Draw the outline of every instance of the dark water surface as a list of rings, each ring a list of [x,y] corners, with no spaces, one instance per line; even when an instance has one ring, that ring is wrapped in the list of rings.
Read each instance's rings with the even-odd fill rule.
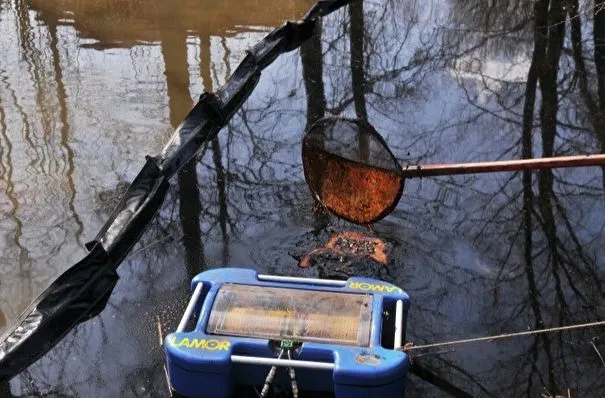
[[[378,0],[355,4],[330,16],[303,49],[284,55],[266,70],[255,92],[229,124],[174,181],[166,202],[139,244],[118,270],[121,278],[105,311],[78,327],[42,359],[0,389],[0,396],[167,397],[160,337],[175,328],[186,303],[188,280],[202,270],[227,265],[251,266],[268,273],[308,276],[376,275],[402,286],[413,298],[406,339],[419,344],[594,321],[605,319],[604,227],[605,217],[603,170],[595,168],[408,180],[399,206],[370,233],[351,224],[314,213],[312,197],[303,179],[300,139],[311,123],[326,113],[367,116],[402,163],[491,160],[601,152],[605,147],[605,18],[605,13],[593,13],[594,2],[507,0]],[[149,154],[157,154],[199,94],[219,88],[252,45],[285,20],[300,18],[314,1],[210,0],[0,0],[0,333],[55,277],[85,255],[84,243],[93,238]],[[605,393],[604,328],[590,329],[463,346],[435,355],[418,355],[416,360],[476,396],[601,396]],[[389,252],[388,273],[374,264],[349,266],[337,262],[300,269],[296,264],[306,253],[325,244],[335,233],[350,230],[364,232],[387,241]],[[410,375],[407,396],[444,396],[437,388]]]

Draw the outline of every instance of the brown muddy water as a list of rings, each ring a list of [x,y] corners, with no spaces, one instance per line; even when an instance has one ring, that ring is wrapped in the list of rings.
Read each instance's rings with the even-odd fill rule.
[[[395,212],[374,225],[372,232],[343,221],[313,212],[313,198],[305,183],[301,157],[301,138],[310,125],[325,113],[367,117],[382,135],[402,165],[593,153],[604,151],[605,67],[603,49],[605,15],[594,11],[594,2],[507,0],[375,0],[348,6],[328,17],[303,48],[281,56],[265,72],[251,97],[226,128],[173,181],[168,197],[146,234],[118,270],[121,278],[104,312],[70,332],[58,346],[0,390],[0,397],[167,397],[159,336],[174,329],[186,304],[188,280],[201,270],[229,265],[251,266],[264,272],[300,276],[373,275],[404,287],[412,299],[406,339],[419,344],[605,320],[605,203],[603,171],[598,168],[435,178],[408,181]],[[107,0],[0,0],[0,335],[44,288],[86,253],[84,244],[95,236],[122,194],[144,163],[144,156],[157,154],[202,91],[212,91],[223,84],[251,46],[287,19],[299,19],[314,1],[206,0],[147,1]],[[416,361],[475,396],[604,396],[604,328],[527,337],[416,354]],[[303,270],[297,262],[339,233],[357,231],[387,242],[387,267],[372,261],[313,261]],[[406,396],[448,396],[411,374]]]

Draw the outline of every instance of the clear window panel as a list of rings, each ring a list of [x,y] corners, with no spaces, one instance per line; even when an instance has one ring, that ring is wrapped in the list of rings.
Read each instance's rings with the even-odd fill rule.
[[[219,289],[211,312],[206,333],[214,334],[263,338],[275,340],[313,341],[340,345],[369,346],[370,338],[373,296],[365,294],[329,292],[232,284],[225,284]]]

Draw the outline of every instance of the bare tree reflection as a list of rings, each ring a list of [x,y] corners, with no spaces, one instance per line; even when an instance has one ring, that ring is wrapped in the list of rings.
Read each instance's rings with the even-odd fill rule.
[[[170,189],[165,204],[130,256],[120,267],[121,281],[105,311],[98,317],[79,326],[41,360],[14,380],[25,396],[56,395],[71,396],[104,394],[134,396],[165,393],[165,389],[158,380],[163,359],[157,343],[156,324],[148,321],[155,315],[163,318],[159,329],[165,331],[173,329],[176,323],[165,318],[178,317],[185,306],[179,298],[187,294],[184,284],[205,265],[203,238],[213,242],[212,225],[219,225],[223,246],[223,262],[229,261],[231,224],[256,225],[270,218],[281,201],[303,196],[302,184],[293,189],[288,181],[271,181],[266,189],[261,184],[265,176],[256,174],[259,158],[268,176],[281,166],[273,159],[270,151],[264,152],[273,142],[264,135],[257,143],[264,153],[252,157],[246,170],[236,169],[224,158],[231,158],[228,144],[218,140],[212,143],[212,166],[206,171],[206,164],[197,165],[194,160],[179,173],[176,186]],[[31,62],[32,80],[41,103],[46,131],[52,136],[53,104],[56,100],[61,142],[66,144],[70,128],[67,94],[59,48],[61,44],[56,22],[42,19],[41,30],[45,35],[48,24],[49,41],[54,48],[40,50],[45,54],[50,54],[50,70],[56,74],[44,73],[49,67],[39,61],[36,46],[27,47],[26,59]],[[191,106],[186,30],[171,26],[161,32],[160,48],[164,61],[171,123],[174,127]],[[183,232],[185,242],[183,249],[173,244],[179,231]],[[247,37],[238,26],[239,40],[253,41],[261,32]],[[65,168],[71,173],[72,153],[66,148]],[[202,57],[201,64],[210,70],[211,63],[209,50],[207,57]],[[176,266],[182,259],[187,263],[186,276]],[[250,142],[257,138],[250,135],[243,145],[254,146]],[[268,123],[262,122],[256,125],[261,132]],[[198,180],[204,181],[204,192],[200,192]],[[234,213],[242,216],[233,221],[229,215]],[[211,199],[201,205],[200,196]],[[209,36],[200,38],[202,43],[209,42]],[[96,48],[106,48],[108,43],[100,43]],[[36,148],[36,138],[34,133],[32,148]],[[23,19],[30,21],[26,9]],[[210,84],[211,79],[204,77],[204,82]]]
[[[216,136],[212,141],[213,160],[216,173],[216,179],[218,190],[218,202],[219,208],[218,221],[220,226],[223,246],[222,259],[223,264],[229,264],[229,233],[227,229],[227,226],[229,222],[229,217],[227,201],[227,181],[224,168],[222,164],[222,157],[219,139]]]
[[[366,106],[365,94],[366,90],[366,81],[364,63],[364,34],[365,36],[364,21],[363,2],[354,2],[349,7],[350,29],[350,53],[351,63],[352,91],[354,102],[355,112],[358,118],[367,120],[368,116]],[[369,135],[359,133],[359,147],[360,159],[368,160],[369,156]]]
[[[543,3],[536,2],[534,6],[534,49],[526,83],[525,98],[523,110],[522,151],[523,158],[533,158],[533,153],[533,126],[535,101],[539,69],[544,57],[546,37],[543,33],[547,22]],[[534,201],[532,171],[526,170],[523,174],[523,228],[524,234],[523,257],[530,301],[535,319],[534,325],[536,329],[544,327],[544,322],[541,315],[540,306],[537,298],[538,292],[534,275],[533,254],[533,222],[532,224]],[[537,337],[532,345],[531,374],[537,373],[538,347]],[[530,375],[527,385],[526,393],[530,395],[533,388],[533,379]]]
[[[542,99],[540,113],[542,140],[542,154],[546,157],[554,156],[554,144],[557,131],[558,95],[558,68],[565,32],[565,13],[562,2],[558,0],[552,0],[549,9],[545,59],[542,68],[540,83],[541,95]],[[547,239],[553,278],[555,283],[556,297],[555,302],[559,308],[559,320],[568,309],[562,289],[559,272],[560,260],[556,245],[557,237],[556,226],[552,209],[553,183],[553,170],[540,170],[538,182],[539,190],[539,202],[541,214],[544,220],[544,231]],[[542,341],[547,359],[548,377],[545,381],[550,391],[558,391],[553,366],[555,365],[553,361],[551,343],[548,335],[543,335]],[[539,313],[535,313],[536,318],[539,319]]]
[[[411,280],[410,272],[402,271],[408,278],[400,281],[415,298],[412,333],[431,342],[467,336],[575,323],[587,319],[603,319],[603,308],[595,305],[602,295],[598,245],[593,234],[598,232],[603,221],[596,209],[603,193],[595,189],[591,172],[587,171],[581,183],[572,180],[581,173],[538,172],[537,199],[534,195],[532,173],[482,178],[447,178],[421,183],[428,194],[406,192],[393,221],[401,230],[403,221],[423,226],[417,240],[439,248],[439,255],[425,256],[418,242],[403,242],[418,251],[416,270],[428,280],[437,278],[452,292]],[[442,46],[411,61],[409,54],[399,53],[393,62],[404,67],[392,69],[404,76],[414,69],[428,71],[429,79],[442,79],[442,74],[451,73],[458,77],[463,99],[451,114],[452,120],[443,120],[432,130],[434,134],[419,138],[413,150],[428,148],[426,155],[438,162],[449,156],[488,158],[511,156],[533,157],[535,148],[541,146],[540,156],[552,156],[572,151],[592,152],[591,131],[577,121],[565,120],[576,105],[568,64],[572,52],[563,48],[567,11],[575,9],[557,1],[535,1],[532,15],[526,1],[503,1],[499,2],[461,2],[452,8],[451,20],[465,28],[446,30]],[[544,389],[555,393],[569,388],[586,391],[601,383],[591,367],[595,356],[590,350],[573,351],[579,344],[586,348],[588,334],[579,333],[569,337],[545,335],[522,342],[506,355],[497,356],[497,366],[473,366],[464,353],[430,361],[455,380],[469,381],[480,395],[505,393],[534,395]],[[373,81],[379,66],[372,62],[377,41],[398,42],[397,33],[405,31],[401,25],[389,30],[382,24],[367,24],[364,32],[368,107],[368,113],[386,127],[383,131],[405,131],[405,122],[392,113],[406,109],[403,98],[394,99],[385,84],[389,79]],[[341,112],[355,103],[354,84],[345,84],[346,68],[329,68],[328,78],[332,83],[327,107]],[[485,275],[464,269],[446,254],[452,246],[439,247],[440,239],[448,239],[450,226],[456,229],[450,240],[471,242],[471,253],[488,268]],[[332,51],[345,55],[344,40],[333,30],[328,30],[327,45]],[[388,15],[386,2],[365,12],[366,18]],[[454,327],[456,316],[472,318],[464,334]],[[415,84],[411,77],[408,85],[416,87],[415,95],[428,96],[429,87]],[[350,56],[355,52],[354,17],[351,13]],[[493,382],[496,374],[512,375],[506,382]],[[472,310],[446,303],[450,301],[468,303]],[[528,66],[516,70],[507,77],[506,70],[520,64]],[[435,90],[452,91],[442,80]],[[524,51],[533,45],[532,59],[526,60]],[[480,309],[481,319],[465,313]],[[379,52],[382,65],[391,53]],[[473,297],[492,298],[483,305]],[[389,142],[399,142],[395,134],[388,134]],[[431,242],[427,231],[434,231],[436,242]],[[576,16],[571,21],[572,26],[583,21]],[[411,140],[422,135],[407,134],[405,138]],[[481,331],[471,329],[471,324],[481,325]],[[534,144],[536,126],[540,135]],[[389,98],[390,104],[381,103],[383,98]],[[501,75],[495,72],[496,67],[504,70]],[[351,82],[355,70],[351,63]],[[396,153],[406,153],[399,146]]]
[[[302,68],[302,77],[305,89],[306,99],[306,120],[304,132],[307,132],[316,121],[325,116],[326,110],[326,100],[324,84],[322,44],[322,21],[320,20],[316,25],[313,33],[309,40],[303,44],[299,50]],[[323,210],[314,197],[314,227],[316,231],[323,229],[328,225],[329,217]],[[309,172],[320,172],[314,169]],[[315,180],[319,177],[315,175]]]
[[[11,392],[9,383],[7,382],[3,382],[5,383],[0,383],[0,397],[3,398],[12,398],[13,396]]]
[[[305,131],[309,130],[312,124],[325,115],[326,109],[326,101],[323,80],[323,62],[321,38],[322,36],[322,24],[319,20],[312,35],[300,48],[300,54],[302,66],[302,78],[305,86],[307,117]]]
[[[4,86],[12,98],[21,120],[11,128],[14,132],[21,123],[23,133],[22,138],[17,140],[18,144],[25,143],[25,152],[29,162],[23,167],[12,170],[10,174],[19,181],[19,192],[12,188],[14,194],[13,209],[14,217],[20,212],[28,215],[17,223],[13,246],[19,249],[18,261],[21,273],[14,284],[15,288],[21,287],[22,293],[15,295],[15,301],[28,300],[43,287],[59,265],[47,258],[44,269],[32,272],[36,263],[44,262],[29,254],[39,251],[50,251],[49,259],[61,252],[75,251],[83,246],[81,241],[83,225],[75,207],[76,193],[74,181],[74,155],[70,141],[70,129],[65,86],[61,69],[57,38],[56,25],[50,24],[47,31],[32,26],[28,5],[18,0],[13,7],[18,48],[33,87],[35,100],[32,106],[9,86],[9,77],[3,78]],[[29,208],[20,206],[28,194],[30,200],[47,201],[44,211],[28,213]],[[53,227],[46,227],[36,219],[45,211],[55,219]],[[31,231],[35,231],[37,238],[23,245],[20,241],[23,237],[31,236]],[[61,124],[58,138],[53,132],[54,124]],[[47,62],[45,46],[49,49],[51,60]],[[63,207],[68,211],[67,216],[56,210]],[[72,228],[74,231],[75,242],[72,242]],[[53,107],[56,101],[58,113]],[[63,191],[67,197],[62,201]],[[34,193],[30,186],[37,187]],[[35,113],[39,118],[31,117]],[[9,155],[8,162],[13,161]],[[37,283],[31,283],[37,278]]]
[[[367,119],[367,113],[365,97],[366,86],[364,64],[364,34],[365,36],[364,21],[363,2],[354,2],[349,7],[350,29],[350,56],[351,62],[352,92],[354,103],[355,111],[358,118]],[[360,148],[364,146],[360,144]]]
[[[505,291],[504,284],[518,285],[519,268],[515,267],[517,231],[523,231],[522,248],[526,288],[528,292],[525,301],[507,305],[499,304],[493,308],[500,313],[508,306],[511,312],[506,318],[514,322],[524,313],[524,307],[529,306],[534,328],[580,322],[588,317],[592,319],[602,319],[591,302],[602,295],[601,283],[594,271],[598,268],[595,257],[589,254],[591,243],[580,238],[576,230],[582,228],[586,215],[569,209],[579,205],[561,189],[568,183],[567,179],[550,171],[540,171],[538,178],[538,199],[534,200],[531,172],[524,172],[520,188],[514,180],[509,178],[492,195],[485,195],[485,203],[499,203],[483,211],[484,217],[463,220],[459,231],[467,231],[485,254],[492,252],[489,256],[499,268],[498,279],[498,291]],[[521,155],[526,158],[533,157],[534,105],[538,80],[540,84],[540,131],[543,157],[557,155],[557,140],[563,141],[569,137],[569,125],[559,122],[557,118],[562,107],[570,105],[560,97],[566,89],[565,71],[560,69],[565,30],[566,10],[572,10],[572,37],[578,37],[579,18],[574,8],[557,1],[543,1],[534,3],[534,49],[527,75],[522,113],[516,113],[516,106],[503,107],[511,123],[516,123],[517,115],[522,118]],[[566,377],[573,367],[591,368],[589,352],[571,354],[573,343],[559,335],[551,336],[544,335],[535,338],[526,351],[510,356],[520,365],[515,378],[518,390],[511,385],[509,391],[519,391],[523,388],[526,395],[534,395],[538,390],[562,391],[570,386],[588,391],[587,387],[595,381],[583,377],[581,382]],[[478,87],[492,90],[489,96],[497,101],[514,93],[515,86],[501,83],[497,90],[485,83],[492,77],[482,76],[484,85]],[[478,97],[466,93],[480,116],[489,115],[491,103],[482,98],[483,104],[479,105]],[[508,250],[498,250],[496,241],[507,235],[511,241]],[[493,45],[489,50],[494,56],[514,58],[506,51],[507,45],[500,51]],[[522,199],[522,219],[516,217],[517,198]],[[591,182],[576,186],[586,194],[592,190]],[[580,151],[590,152],[590,140],[585,145]],[[474,21],[490,17],[475,13]],[[580,91],[584,91],[585,82],[580,82]],[[582,341],[582,336],[577,336],[573,341]],[[597,295],[588,298],[589,291]],[[529,366],[529,371],[524,373],[525,366]],[[504,195],[510,200],[502,201]],[[523,194],[517,194],[519,187]]]
[[[6,101],[0,98],[0,177],[1,187],[8,201],[8,211],[5,210],[5,217],[13,223],[12,228],[7,228],[8,232],[6,236],[7,241],[13,242],[17,251],[16,255],[12,255],[12,250],[6,250],[2,252],[3,264],[6,268],[11,264],[18,263],[18,270],[17,275],[30,276],[31,269],[30,252],[27,246],[23,244],[24,223],[19,214],[20,204],[15,182],[15,171],[13,157],[13,145],[9,136],[5,107]],[[24,130],[28,131],[27,117],[20,105],[15,92],[10,85],[4,71],[0,71],[0,78],[5,90],[9,92],[13,104],[17,108],[24,124]],[[4,279],[3,289],[12,290],[16,301],[20,299],[20,293],[26,291],[26,296],[33,290],[31,281],[25,281],[21,284],[9,284],[10,277]],[[3,272],[10,275],[9,270],[4,268]],[[22,291],[15,293],[13,289]]]
[[[196,166],[198,161],[194,158],[183,167],[178,173],[179,199],[179,216],[182,228],[184,245],[186,253],[187,273],[191,279],[205,267],[204,248],[201,237],[200,222],[200,214],[202,210],[200,202]],[[162,54],[164,59],[170,117],[170,122],[173,128],[177,127],[193,104],[189,91],[189,72],[187,56],[187,36],[185,30],[164,30],[161,36]]]
[[[594,51],[594,56],[597,74],[598,94],[600,109],[603,113],[605,109],[605,6],[605,2],[601,0],[596,0],[594,3],[593,16],[593,29]],[[579,19],[577,1],[574,0],[570,9],[570,17],[578,19],[578,25],[582,21]],[[575,39],[581,39],[581,33],[580,36],[575,36]],[[579,29],[575,30],[580,33]]]
[[[597,90],[597,99],[595,100],[589,88],[588,79],[589,79],[588,72],[584,59],[583,48],[582,25],[582,17],[580,13],[578,0],[568,0],[566,4],[571,28],[571,39],[573,58],[575,66],[579,89],[584,104],[588,112],[593,131],[600,143],[602,153],[605,153],[605,90],[604,79],[605,69],[602,62],[603,54],[603,43],[605,39],[605,18],[603,15],[603,3],[598,1],[594,3],[593,26],[594,52],[594,59],[596,68]],[[603,187],[605,187],[605,167],[602,167],[603,173]]]
[[[228,210],[227,195],[228,188],[226,175],[222,160],[223,157],[219,138],[218,136],[213,139],[211,144],[212,154],[212,159],[216,176],[216,180],[218,192],[218,205],[219,209],[217,219],[220,227],[222,244],[222,264],[229,264],[229,236],[228,225],[231,224]],[[200,72],[203,82],[205,91],[209,92],[213,92],[213,83],[211,67],[212,63],[210,48],[210,37],[200,37]],[[229,69],[228,55],[228,51],[225,46],[225,66]]]
[[[183,284],[207,264],[243,259],[262,270],[285,274],[304,273],[296,267],[296,256],[317,247],[327,237],[350,224],[335,222],[318,226],[309,210],[312,201],[304,184],[299,156],[300,134],[325,113],[354,113],[375,123],[399,157],[430,161],[542,156],[594,151],[600,126],[589,117],[601,112],[601,79],[601,13],[594,9],[595,67],[587,56],[591,43],[577,38],[590,31],[590,22],[571,0],[432,2],[386,0],[378,3],[359,2],[327,19],[300,51],[279,58],[265,73],[256,91],[230,124],[199,158],[183,169],[156,219],[122,269],[124,274],[117,296],[95,326],[83,325],[32,372],[40,393],[61,387],[65,394],[87,391],[85,384],[95,382],[88,374],[77,380],[55,368],[75,356],[102,365],[106,359],[97,353],[122,338],[121,350],[132,344],[138,364],[121,364],[120,391],[129,396],[145,395],[142,387],[160,390],[160,362],[154,319],[138,314],[140,303],[149,314],[178,314],[181,304],[172,288]],[[409,182],[400,205],[374,232],[390,245],[389,273],[413,298],[407,337],[418,344],[603,319],[602,219],[602,189],[596,186],[592,169],[581,172],[542,172],[480,177],[460,177]],[[415,358],[480,396],[536,396],[546,389],[554,394],[569,388],[587,395],[604,387],[594,349],[589,344],[596,331],[515,340]],[[187,42],[195,40],[185,29],[168,27],[161,32],[161,49],[165,66],[171,123],[174,128],[191,105]],[[200,35],[199,67],[206,91],[230,71],[233,55],[246,37]],[[7,175],[6,154],[11,151],[3,130],[0,145],[3,177]],[[408,389],[426,396],[436,392],[412,377]],[[187,265],[185,275],[172,266],[183,258]],[[184,247],[173,244],[180,230],[184,235]],[[59,108],[59,119],[67,126],[68,113]],[[572,52],[566,48],[566,26],[571,35]],[[112,380],[112,372],[104,367],[102,380]],[[58,52],[53,55],[53,70],[60,67]],[[367,264],[346,272],[369,272]],[[305,274],[334,271],[325,269],[308,269]],[[174,321],[161,319],[165,331]],[[58,88],[63,75],[55,73]],[[65,88],[52,89],[60,97]],[[111,359],[127,357],[111,352]],[[27,55],[35,70],[34,55]]]
[[[51,52],[57,97],[59,104],[59,119],[61,124],[60,131],[60,142],[66,154],[65,162],[67,167],[65,174],[69,191],[68,207],[73,216],[76,226],[75,237],[83,248],[85,242],[82,242],[82,235],[84,227],[79,215],[77,213],[74,205],[76,194],[76,189],[73,177],[75,171],[74,158],[74,152],[69,143],[70,125],[68,119],[67,95],[63,79],[63,73],[61,67],[59,52],[59,44],[57,38],[57,27],[54,21],[50,21],[47,25],[49,31],[50,41],[49,45]]]

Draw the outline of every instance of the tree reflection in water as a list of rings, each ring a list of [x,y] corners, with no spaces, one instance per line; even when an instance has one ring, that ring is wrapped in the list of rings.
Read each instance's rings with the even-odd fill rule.
[[[184,306],[188,279],[202,269],[227,264],[252,265],[267,273],[313,276],[326,273],[316,267],[298,269],[296,260],[343,230],[357,230],[348,223],[312,212],[313,201],[304,183],[300,158],[300,139],[311,124],[327,113],[367,116],[403,163],[499,159],[603,152],[604,67],[602,49],[605,16],[598,6],[573,0],[413,1],[382,0],[355,4],[326,18],[303,48],[279,58],[264,74],[255,92],[215,141],[179,173],[158,216],[121,269],[121,281],[105,312],[79,327],[41,361],[13,381],[13,393],[107,396],[165,396],[159,336],[174,328]],[[603,172],[593,169],[438,178],[407,182],[401,202],[393,214],[375,225],[375,235],[388,243],[390,279],[405,288],[413,299],[407,338],[418,344],[605,319],[603,300]],[[0,107],[2,203],[15,203],[11,175],[16,152],[6,126],[18,120],[32,160],[45,155],[34,132],[38,127],[59,138],[52,151],[63,172],[66,234],[84,235],[88,216],[77,215],[78,192],[87,186],[71,175],[86,172],[69,132],[79,109],[71,102],[54,98],[70,98],[73,71],[61,54],[96,50],[81,47],[61,49],[63,36],[96,37],[98,49],[139,44],[133,29],[113,30],[106,37],[85,26],[85,10],[75,9],[73,26],[57,27],[58,18],[47,10],[36,15],[50,40],[34,46],[24,6],[17,2],[17,17],[25,64],[42,110],[35,116],[23,103],[6,71],[0,70],[0,105],[12,101],[10,108]],[[477,396],[538,396],[543,392],[593,396],[603,395],[602,364],[595,350],[605,351],[599,330],[585,330],[469,346],[441,354],[418,356],[416,360]],[[264,33],[221,30],[221,34],[164,23],[169,19],[155,16],[147,39],[158,42],[159,52],[153,53],[153,44],[139,46],[145,63],[165,71],[157,95],[168,100],[160,108],[168,116],[157,125],[175,127],[202,89],[216,89],[243,56],[244,50]],[[10,206],[1,208],[17,234],[11,247],[11,265],[19,255],[21,214]],[[411,375],[407,395],[438,396],[441,392]],[[48,66],[39,59],[38,53],[49,55]],[[153,139],[165,139],[163,130]]]

